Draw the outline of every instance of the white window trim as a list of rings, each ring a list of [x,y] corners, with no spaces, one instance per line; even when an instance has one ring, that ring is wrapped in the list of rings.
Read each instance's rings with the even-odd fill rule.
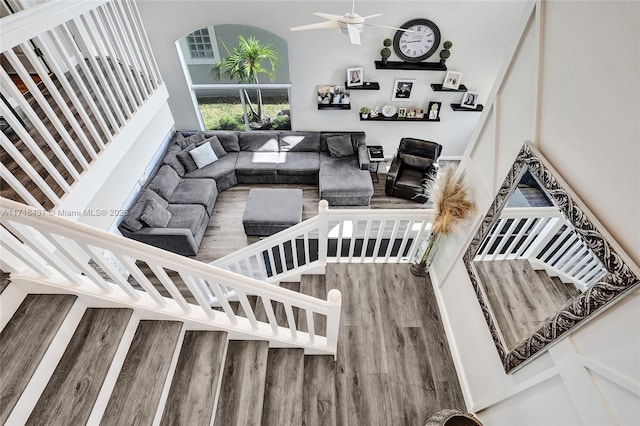
[[[209,37],[213,52],[214,56],[213,58],[193,58],[187,41],[187,37],[190,33],[186,35],[179,40],[183,53],[184,58],[187,64],[188,65],[209,64],[213,64],[219,62],[221,57],[218,47],[214,26],[208,26],[207,29],[208,29]]]

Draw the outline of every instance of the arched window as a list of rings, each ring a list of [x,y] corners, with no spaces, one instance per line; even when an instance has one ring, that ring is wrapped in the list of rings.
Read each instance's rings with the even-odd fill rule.
[[[241,25],[222,24],[201,28],[180,39],[177,44],[193,97],[197,107],[203,129],[248,130],[291,129],[289,99],[290,80],[289,69],[288,45],[286,40],[268,31],[256,27]],[[251,56],[256,49],[260,49],[267,53],[268,59],[261,60],[255,67],[256,73],[249,76],[228,65],[233,65],[233,61]]]

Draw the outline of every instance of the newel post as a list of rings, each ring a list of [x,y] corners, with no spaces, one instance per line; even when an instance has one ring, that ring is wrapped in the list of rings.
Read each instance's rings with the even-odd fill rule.
[[[341,293],[338,289],[333,289],[328,292],[327,299],[329,306],[327,312],[327,346],[334,351],[334,360],[337,355],[337,346],[341,312]]]
[[[318,212],[319,220],[318,250],[318,259],[320,266],[324,267],[327,263],[328,241],[329,222],[328,215],[328,202],[325,200],[320,200]]]

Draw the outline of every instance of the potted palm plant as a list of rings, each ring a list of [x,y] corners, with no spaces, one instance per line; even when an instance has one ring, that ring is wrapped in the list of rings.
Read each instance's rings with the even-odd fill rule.
[[[277,48],[271,43],[263,44],[255,37],[244,38],[241,34],[238,38],[238,45],[231,50],[223,43],[227,53],[226,57],[219,62],[215,64],[211,72],[219,81],[223,75],[244,84],[259,83],[259,75],[266,75],[270,81],[274,80],[275,73],[281,62],[281,56]],[[243,89],[242,93],[245,101],[245,114],[250,118],[250,126],[255,129],[267,128],[271,125],[269,118],[264,116],[262,93],[260,88],[256,89],[257,109],[251,100],[247,89]],[[270,69],[266,67],[265,63],[269,63]]]
[[[423,251],[412,263],[410,270],[415,276],[425,276],[435,256],[438,242],[441,236],[449,235],[454,232],[458,224],[468,217],[474,211],[475,206],[469,199],[469,191],[464,182],[464,172],[458,173],[455,165],[447,163],[439,172],[436,178],[429,184],[431,197],[434,205],[432,226]]]

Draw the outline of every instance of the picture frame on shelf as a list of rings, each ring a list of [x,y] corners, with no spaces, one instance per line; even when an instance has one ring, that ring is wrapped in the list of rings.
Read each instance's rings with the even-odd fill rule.
[[[415,118],[418,119],[423,119],[424,117],[425,112],[424,109],[420,108],[416,108],[416,113]]]
[[[412,79],[395,79],[393,88],[392,97],[392,101],[409,101],[416,83],[416,80]]]
[[[328,85],[317,85],[317,103],[320,105],[346,105],[350,104],[350,92],[346,90],[344,86]]]
[[[364,85],[364,67],[351,67],[347,69],[347,78],[346,76],[347,87],[356,87]]]
[[[398,109],[398,118],[402,118],[402,119],[406,118],[407,113],[407,109],[403,107],[399,108]]]
[[[417,118],[416,117],[416,108],[414,107],[409,107],[407,110],[406,118],[411,119]]]
[[[444,80],[442,84],[442,88],[447,89],[456,90],[459,88],[463,74],[459,72],[455,71],[447,71]]]
[[[428,105],[427,112],[427,118],[430,120],[438,120],[439,118],[439,114],[442,106],[442,102],[431,101]]]
[[[469,91],[464,93],[460,106],[464,108],[472,109],[476,109],[478,102],[478,93]]]

